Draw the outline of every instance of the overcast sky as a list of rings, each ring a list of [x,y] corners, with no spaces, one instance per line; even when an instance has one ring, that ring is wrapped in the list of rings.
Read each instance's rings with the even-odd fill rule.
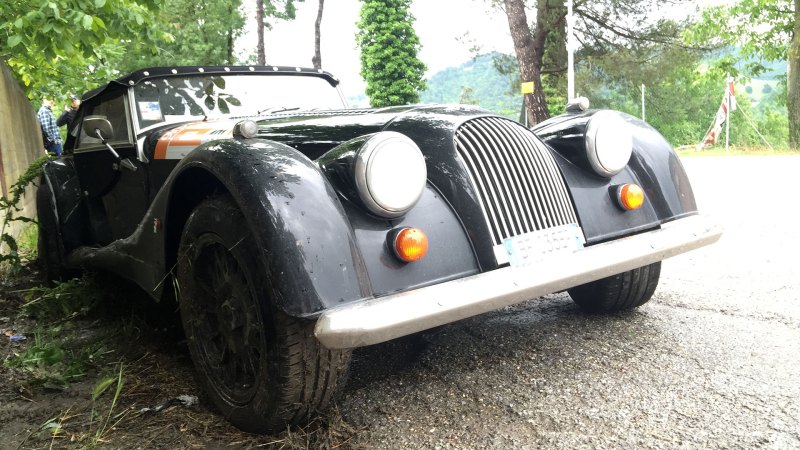
[[[411,10],[416,20],[414,26],[422,45],[420,58],[428,68],[426,78],[448,67],[458,66],[472,58],[470,48],[476,45],[480,47],[480,53],[495,51],[513,54],[513,44],[508,28],[507,18],[504,13],[489,6],[490,0],[413,0]],[[364,83],[360,76],[359,53],[355,46],[355,34],[361,2],[357,0],[325,0],[321,38],[323,68],[342,80],[342,89],[347,96],[355,96],[364,91]],[[272,30],[265,31],[266,60],[268,64],[312,67],[314,28],[318,4],[317,0],[305,0],[297,5],[297,20],[275,23]],[[251,10],[247,31],[236,44],[241,54],[254,54],[256,46],[255,15]],[[731,2],[733,0],[695,0],[674,9],[676,15],[685,15],[689,9]],[[245,6],[253,8],[250,1],[245,0]],[[535,13],[529,11],[529,19],[535,17]]]
[[[422,50],[419,57],[428,67],[427,77],[447,67],[458,66],[471,58],[470,47],[479,44],[484,52],[496,50],[507,53],[513,53],[513,44],[509,33],[507,20],[504,14],[490,8],[487,0],[413,0],[411,12],[416,18],[415,29],[422,43]],[[361,3],[357,0],[325,0],[322,27],[321,47],[323,68],[341,79],[343,92],[350,97],[363,92],[364,84],[359,74],[360,67],[359,53],[355,46],[356,24]],[[318,5],[317,0],[306,0],[297,4],[297,18],[293,21],[275,23],[271,31],[265,33],[266,58],[268,64],[310,67],[313,54],[314,23]],[[250,31],[237,42],[240,52],[255,53],[256,37],[252,21]]]

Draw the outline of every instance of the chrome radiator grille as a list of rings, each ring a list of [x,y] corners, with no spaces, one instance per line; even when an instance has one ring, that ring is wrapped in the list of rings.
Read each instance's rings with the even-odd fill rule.
[[[506,238],[534,231],[570,224],[577,224],[577,218],[561,175],[551,154],[526,128],[510,120],[493,117],[484,117],[465,122],[455,133],[456,148],[468,168],[473,184],[479,194],[485,217],[493,233],[494,245],[502,244]]]

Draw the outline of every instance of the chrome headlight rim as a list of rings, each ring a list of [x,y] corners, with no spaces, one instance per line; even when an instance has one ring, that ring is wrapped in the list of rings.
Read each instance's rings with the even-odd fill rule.
[[[631,126],[617,111],[609,110],[601,110],[591,116],[587,124],[585,135],[586,156],[591,167],[598,175],[609,178],[619,173],[627,166],[633,151],[633,138]]]
[[[250,139],[254,138],[258,136],[258,124],[252,120],[247,119],[237,122],[234,126],[233,133],[234,137],[245,139]]]
[[[354,165],[354,176],[356,187],[359,197],[366,208],[372,213],[385,218],[396,218],[402,216],[415,206],[422,194],[427,181],[427,171],[424,158],[418,146],[408,137],[400,133],[388,131],[384,131],[375,134],[366,139],[356,153]],[[384,152],[397,152],[401,152],[404,168],[399,167],[391,174],[385,173],[377,175],[376,170],[381,170],[379,166],[386,163],[379,160]],[[388,198],[398,196],[399,191],[395,190],[387,194],[387,186],[384,179],[387,175],[394,180],[389,182],[396,184],[395,189],[403,190],[399,198]],[[398,174],[404,174],[404,179],[398,180]],[[389,190],[393,190],[392,186],[388,186]]]

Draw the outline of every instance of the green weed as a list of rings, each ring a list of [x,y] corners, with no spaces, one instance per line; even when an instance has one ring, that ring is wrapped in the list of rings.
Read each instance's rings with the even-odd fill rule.
[[[31,224],[23,229],[17,238],[18,252],[28,261],[34,261],[38,256],[38,224]]]
[[[117,369],[110,375],[101,377],[93,389],[91,399],[91,411],[82,410],[79,405],[74,411],[75,405],[71,406],[57,416],[50,418],[35,430],[30,433],[19,447],[23,445],[36,431],[48,434],[51,442],[48,448],[60,448],[62,443],[69,441],[75,448],[90,449],[105,443],[107,433],[122,421],[129,411],[125,410],[120,413],[114,414],[115,409],[121,398],[122,389],[124,385],[124,367],[123,363],[118,363]],[[99,404],[100,397],[114,386],[114,393],[107,411],[103,411]],[[76,419],[80,423],[75,423]]]
[[[115,384],[115,389],[111,404],[102,424],[95,433],[94,438],[94,442],[96,443],[101,441],[106,431],[109,427],[109,423],[120,396],[124,383],[123,372],[125,367],[121,362],[116,376],[103,378],[97,384],[94,389],[92,397],[93,408],[92,409],[92,415],[94,415],[96,402],[99,397],[111,386]],[[121,420],[122,415],[118,415],[113,418],[118,421]]]
[[[5,367],[18,368],[27,373],[30,378],[30,384],[43,386],[47,388],[62,389],[72,382],[82,377],[86,374],[85,361],[90,355],[77,355],[65,349],[62,342],[49,333],[36,333],[33,344],[20,353],[15,355],[4,362]]]
[[[90,369],[96,366],[98,357],[106,353],[105,340],[101,337],[92,335],[90,330],[77,330],[73,319],[89,315],[110,294],[95,285],[93,275],[87,275],[82,278],[59,283],[54,288],[35,287],[26,291],[25,297],[27,301],[21,308],[21,313],[39,321],[32,344],[3,363],[7,366],[20,369],[27,373],[30,384],[59,389],[66,387],[69,383],[84,377]]]
[[[37,431],[45,432],[50,435],[51,441],[48,449],[53,449],[56,443],[56,439],[61,437],[64,432],[65,424],[70,420],[78,416],[77,414],[71,414],[72,407],[71,407],[59,414],[59,416],[49,419],[37,429],[32,431],[18,446],[17,448],[23,448],[23,446],[31,437]]]
[[[57,283],[51,288],[40,286],[29,289],[26,294],[26,303],[22,305],[22,312],[27,315],[39,319],[54,319],[62,321],[81,316],[86,316],[100,305],[100,304],[111,295],[104,289],[98,286],[93,275],[87,274],[81,278]]]
[[[14,222],[36,223],[33,219],[18,215],[21,211],[20,201],[28,186],[32,185],[41,177],[43,165],[56,157],[51,155],[45,155],[33,161],[26,170],[10,188],[8,197],[4,196],[0,197],[0,220],[2,224],[0,228],[0,262],[4,267],[3,273],[8,274],[17,273],[22,266],[22,259],[19,245],[16,238],[8,232],[9,225]]]

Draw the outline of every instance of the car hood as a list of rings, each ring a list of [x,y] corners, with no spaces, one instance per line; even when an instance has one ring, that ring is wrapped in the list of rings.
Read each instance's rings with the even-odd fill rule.
[[[455,146],[455,133],[463,123],[476,118],[496,115],[474,106],[427,105],[363,110],[289,112],[273,114],[267,117],[248,118],[258,123],[258,138],[283,143],[301,152],[311,160],[316,160],[339,144],[364,135],[384,131],[394,131],[406,135],[416,143],[425,157],[428,181],[448,202],[468,228],[482,267],[496,266],[491,241],[488,226],[480,205],[479,195],[472,184],[471,177]],[[203,121],[180,125],[159,133],[154,133],[147,139],[155,144],[155,159],[181,159],[202,143],[233,137],[233,126],[245,117],[218,121]]]
[[[435,135],[441,138],[449,138],[452,147],[452,134],[459,124],[471,117],[490,114],[480,108],[461,105],[418,105],[371,109],[288,112],[281,112],[255,118],[241,118],[200,121],[175,125],[155,132],[149,140],[149,147],[155,159],[180,159],[196,147],[208,141],[233,137],[233,129],[236,123],[245,119],[255,120],[258,125],[258,138],[284,143],[298,150],[313,160],[339,144],[364,135],[390,129],[404,133],[416,141],[425,154],[426,149],[434,150],[430,145],[423,146],[423,142]]]

